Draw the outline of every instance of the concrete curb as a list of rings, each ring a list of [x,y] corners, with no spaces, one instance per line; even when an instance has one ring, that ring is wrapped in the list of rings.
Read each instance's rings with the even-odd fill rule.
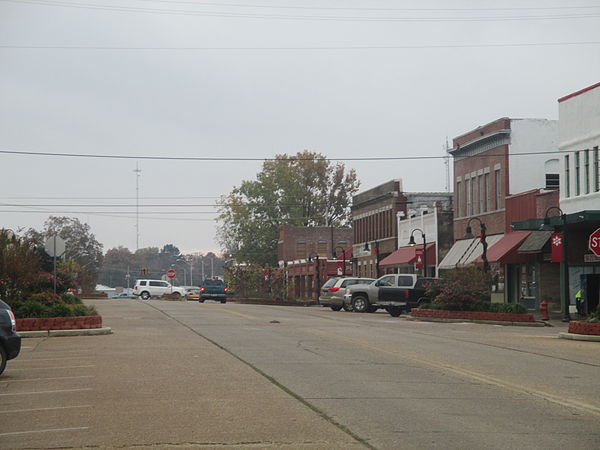
[[[565,332],[560,332],[558,336],[559,338],[571,340],[583,341],[596,342],[600,342],[600,335],[586,335],[576,334]]]
[[[539,327],[543,327],[548,326],[543,322],[519,322],[497,321],[476,320],[462,319],[433,318],[420,317],[405,316],[406,320],[417,321],[433,322],[450,323],[466,323],[488,324],[492,325],[513,326]]]
[[[48,337],[71,336],[82,336],[103,335],[112,334],[112,329],[109,327],[104,327],[100,328],[84,329],[60,330],[31,331],[16,331],[22,338],[33,338]]]

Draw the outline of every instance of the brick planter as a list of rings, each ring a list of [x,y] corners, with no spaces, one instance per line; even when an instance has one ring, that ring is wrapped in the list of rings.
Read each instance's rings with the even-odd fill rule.
[[[76,317],[37,318],[28,318],[16,319],[16,328],[17,332],[22,331],[39,331],[60,330],[102,328],[102,316],[78,316]]]
[[[535,322],[534,318],[532,314],[521,314],[507,313],[485,312],[465,311],[443,310],[420,309],[413,308],[410,313],[411,317],[420,318],[451,319],[468,320],[498,321],[505,322]]]
[[[569,323],[568,332],[572,334],[591,335],[600,336],[600,323],[593,323],[581,321],[570,321]]]

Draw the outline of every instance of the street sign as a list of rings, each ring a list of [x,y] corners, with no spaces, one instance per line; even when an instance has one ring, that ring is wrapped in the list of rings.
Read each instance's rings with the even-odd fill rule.
[[[167,272],[167,277],[171,279],[175,278],[176,274],[175,270],[171,269],[170,268]]]
[[[589,237],[589,248],[595,256],[600,256],[600,228],[597,228]]]
[[[50,256],[54,257],[58,257],[62,256],[65,252],[66,247],[65,242],[62,238],[56,235],[48,238],[45,242],[45,250],[48,254]]]

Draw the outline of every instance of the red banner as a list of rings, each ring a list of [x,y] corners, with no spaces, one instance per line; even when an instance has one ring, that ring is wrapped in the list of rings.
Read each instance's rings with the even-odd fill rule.
[[[563,238],[562,233],[553,233],[550,240],[551,244],[551,262],[563,262]]]
[[[416,261],[415,264],[416,269],[422,269],[424,264],[423,262],[424,256],[424,251],[422,247],[416,247],[415,250]]]

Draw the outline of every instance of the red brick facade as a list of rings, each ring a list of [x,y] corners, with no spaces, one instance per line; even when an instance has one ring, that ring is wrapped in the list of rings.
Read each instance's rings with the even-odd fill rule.
[[[307,259],[311,254],[313,258],[318,254],[320,258],[331,258],[335,253],[341,260],[342,256],[342,249],[346,250],[349,255],[353,242],[352,237],[354,231],[350,228],[322,227],[300,227],[288,225],[281,225],[279,230],[278,253],[278,260],[286,262]]]

